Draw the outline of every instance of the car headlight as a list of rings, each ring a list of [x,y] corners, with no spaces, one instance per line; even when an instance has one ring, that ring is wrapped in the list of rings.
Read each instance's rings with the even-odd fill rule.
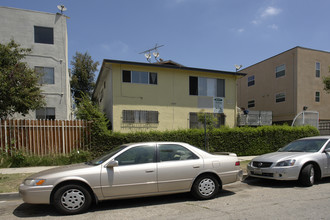
[[[293,166],[295,164],[296,160],[294,159],[289,159],[291,160],[286,160],[278,162],[276,165],[277,166],[281,166],[279,167],[284,166]]]
[[[34,186],[39,186],[43,184],[46,180],[44,179],[25,179],[23,183],[25,184],[23,185]]]

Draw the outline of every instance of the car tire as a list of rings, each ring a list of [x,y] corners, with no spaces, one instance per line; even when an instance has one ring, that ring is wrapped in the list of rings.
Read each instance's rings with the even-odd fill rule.
[[[59,188],[54,194],[53,200],[53,204],[55,207],[60,213],[68,215],[69,214],[77,214],[85,212],[90,206],[92,202],[92,198],[91,195],[88,190],[84,187],[80,185],[74,184],[69,184],[71,185],[66,185]]]
[[[307,164],[309,165],[304,166],[301,171],[299,178],[299,181],[303,186],[308,187],[312,186],[314,184],[315,178],[315,170],[313,165],[311,164]]]
[[[220,188],[220,186],[218,180],[211,175],[205,175],[198,177],[194,182],[191,192],[194,197],[198,199],[205,200],[214,198],[218,193]]]

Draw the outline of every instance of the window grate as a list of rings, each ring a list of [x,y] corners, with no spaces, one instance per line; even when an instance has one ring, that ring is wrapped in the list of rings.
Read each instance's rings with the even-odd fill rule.
[[[122,114],[123,116],[123,123],[159,123],[158,116],[159,115],[158,111],[152,111],[134,110],[123,110]]]

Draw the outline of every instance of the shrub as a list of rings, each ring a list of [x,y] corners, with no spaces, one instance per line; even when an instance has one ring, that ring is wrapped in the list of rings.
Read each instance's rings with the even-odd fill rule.
[[[270,152],[275,151],[292,141],[304,137],[320,135],[317,129],[311,126],[293,127],[285,125],[283,126],[265,126],[253,128],[252,127],[230,128],[225,127],[217,129],[208,130],[208,141],[207,148],[205,149],[205,144],[204,129],[197,129],[181,130],[160,132],[158,131],[129,133],[113,133],[110,135],[103,136],[92,149],[94,154],[102,154],[117,146],[126,143],[157,141],[170,141],[185,142],[200,148],[206,150],[213,152],[233,152],[239,155],[258,155]]]

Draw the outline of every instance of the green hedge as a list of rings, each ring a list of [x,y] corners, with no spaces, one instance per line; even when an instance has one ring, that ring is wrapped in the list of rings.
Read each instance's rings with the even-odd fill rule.
[[[315,128],[310,126],[296,127],[285,126],[265,126],[254,128],[249,127],[233,128],[223,128],[210,130],[207,134],[208,146],[209,151],[214,152],[233,152],[240,156],[257,155],[275,151],[292,141],[302,137],[315,136],[319,135],[319,131]],[[157,141],[170,141],[185,142],[200,148],[205,149],[205,139],[204,130],[200,129],[190,129],[188,130],[181,130],[161,132],[156,131],[148,132],[124,133],[113,133],[110,135],[104,135],[97,137],[93,137],[92,146],[92,151],[98,155],[110,150],[114,147],[126,143]]]

